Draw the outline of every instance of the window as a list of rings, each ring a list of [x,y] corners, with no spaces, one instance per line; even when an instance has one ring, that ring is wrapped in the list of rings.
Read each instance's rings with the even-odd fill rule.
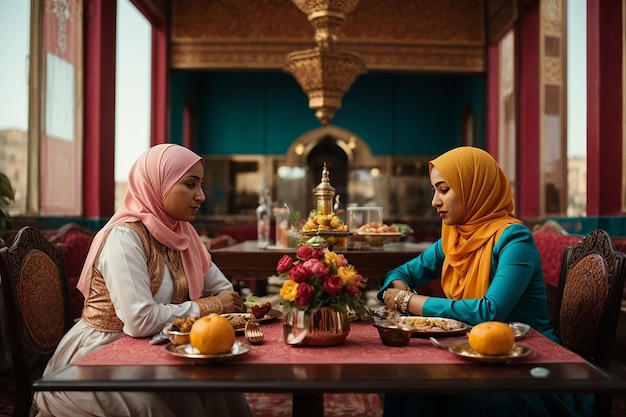
[[[0,92],[0,150],[0,171],[7,175],[16,191],[15,200],[8,208],[11,215],[21,214],[26,211],[27,173],[28,115],[29,49],[30,35],[30,1],[2,1],[0,5],[0,39],[4,40],[0,53]]]
[[[120,0],[117,4],[118,8],[117,27],[116,81],[115,176],[116,187],[115,198],[115,209],[119,208],[125,193],[128,172],[135,159],[150,146],[151,77],[151,24],[129,0]]]
[[[587,34],[586,27],[586,2],[568,2],[567,60],[568,79],[567,84],[567,120],[568,194],[567,217],[574,217],[586,216],[586,194],[587,165],[586,161],[587,123],[587,75],[586,38]]]

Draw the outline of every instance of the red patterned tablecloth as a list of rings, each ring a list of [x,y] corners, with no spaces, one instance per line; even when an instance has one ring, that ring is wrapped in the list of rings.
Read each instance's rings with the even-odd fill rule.
[[[366,323],[352,323],[350,332],[344,344],[332,347],[299,347],[286,345],[283,339],[282,322],[278,321],[262,324],[265,335],[263,344],[251,347],[249,352],[235,359],[239,363],[262,364],[387,364],[391,356],[394,362],[401,364],[446,364],[467,363],[466,360],[445,350],[435,348],[427,338],[412,338],[406,347],[389,347],[382,344],[376,328]],[[165,345],[150,345],[147,338],[135,338],[124,336],[113,343],[76,361],[75,365],[177,365],[190,364],[190,360],[174,356],[165,350]],[[538,364],[557,363],[581,363],[585,361],[578,355],[553,342],[538,332],[531,329],[528,335],[517,343],[533,350],[531,354],[525,357],[516,359],[514,363],[534,363]],[[237,340],[245,342],[244,336],[238,336]]]

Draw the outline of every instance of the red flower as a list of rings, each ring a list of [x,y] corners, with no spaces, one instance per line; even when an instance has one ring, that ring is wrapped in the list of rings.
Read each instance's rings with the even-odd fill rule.
[[[359,297],[361,296],[361,292],[358,287],[359,286],[353,285],[349,285],[347,286],[346,287],[346,292],[349,296],[354,297]]]
[[[308,306],[313,298],[314,294],[314,290],[309,284],[305,283],[300,283],[297,289],[297,293],[295,301],[297,305],[302,306]]]
[[[284,255],[283,256],[279,261],[277,267],[277,274],[281,274],[288,271],[292,268],[293,264],[293,261],[290,255]]]
[[[289,279],[294,281],[300,283],[306,282],[311,276],[311,272],[302,264],[296,264],[289,272]]]
[[[326,292],[334,297],[342,293],[343,287],[343,282],[338,275],[330,275],[325,278],[323,283],[323,287]]]
[[[308,259],[314,259],[312,258],[318,259],[322,257],[324,253],[324,249],[315,249],[305,245],[302,245],[297,247],[297,257],[301,259],[307,260]]]
[[[287,255],[282,256],[277,265],[277,272],[281,279],[289,278],[284,281],[279,294],[283,300],[283,306],[284,310],[296,309],[308,312],[314,312],[323,307],[330,306],[341,311],[362,311],[364,305],[359,287],[364,287],[363,278],[353,266],[349,264],[343,255],[324,249],[315,249],[301,244],[297,250],[297,256],[292,259]]]

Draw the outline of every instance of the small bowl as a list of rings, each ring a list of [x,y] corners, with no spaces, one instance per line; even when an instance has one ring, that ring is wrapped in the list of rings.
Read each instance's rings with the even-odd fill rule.
[[[387,346],[391,346],[398,347],[405,346],[409,343],[412,334],[411,331],[403,329],[393,325],[377,323],[373,323],[373,326],[377,328],[380,337],[383,344]]]
[[[188,344],[190,343],[189,332],[185,332],[173,331],[169,328],[165,331],[171,343],[175,345],[179,345]]]

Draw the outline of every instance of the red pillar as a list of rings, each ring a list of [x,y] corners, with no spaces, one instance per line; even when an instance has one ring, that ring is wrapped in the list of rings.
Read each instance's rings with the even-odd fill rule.
[[[157,7],[152,0],[130,0],[133,4],[144,16],[150,23],[152,27],[152,32],[151,95],[151,145],[159,144],[168,142],[168,85],[168,65],[167,54],[168,20],[166,17],[167,10]]]
[[[114,168],[115,136],[115,81],[116,59],[116,0],[85,0],[84,15],[84,144],[83,165],[83,200],[84,214],[86,218],[97,219],[110,217],[114,210],[115,185]]]
[[[622,98],[623,94],[622,75],[623,70],[622,59],[622,2],[613,0],[593,0],[587,2],[587,184],[587,216],[618,215],[622,213],[622,141]]]
[[[518,211],[518,216],[522,218],[536,218],[540,212],[539,187],[540,157],[540,109],[539,82],[539,53],[540,21],[539,1],[528,1],[521,7],[520,18],[516,25],[515,38],[516,80],[517,110],[516,125],[518,142],[517,147],[517,172],[516,177],[518,186],[516,206]]]
[[[168,142],[168,125],[167,104],[168,98],[167,93],[168,89],[167,76],[168,63],[167,62],[167,34],[164,23],[156,24],[153,21],[152,36],[152,64],[151,131],[151,141],[152,145]]]

